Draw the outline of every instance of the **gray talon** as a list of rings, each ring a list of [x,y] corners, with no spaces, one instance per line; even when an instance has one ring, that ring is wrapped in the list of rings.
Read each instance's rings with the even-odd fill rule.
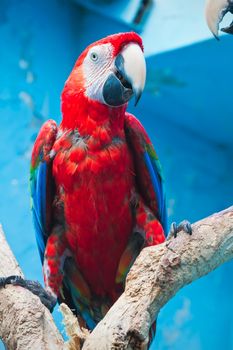
[[[188,223],[187,222],[185,231],[190,235],[192,235],[192,228],[190,223]]]
[[[172,238],[172,237],[176,238],[178,233],[181,231],[185,231],[187,234],[192,235],[192,228],[190,222],[186,220],[184,220],[178,225],[174,222],[171,224],[170,231],[167,238],[168,239]]]
[[[176,222],[174,222],[171,224],[171,228],[170,231],[173,236],[175,236],[177,232],[177,226]]]
[[[167,240],[171,239],[172,237],[176,237],[177,235],[177,226],[176,222],[172,222],[171,227],[170,225],[170,230],[167,237]]]
[[[178,229],[177,233],[183,230],[190,235],[192,234],[192,230],[190,222],[186,220],[184,220],[178,225]]]
[[[56,303],[56,298],[54,297],[50,294],[42,287],[40,283],[36,281],[26,280],[24,279],[20,276],[7,276],[9,277],[4,277],[0,278],[0,288],[4,287],[8,284],[11,284],[15,286],[20,286],[25,288],[32,292],[34,295],[38,296],[43,304],[48,308],[50,312],[52,312]]]
[[[23,281],[24,281],[22,277],[21,276],[11,275],[12,276],[4,277],[0,278],[0,287],[4,287],[4,289],[7,284],[11,284],[14,285],[18,283],[19,286],[22,280]]]

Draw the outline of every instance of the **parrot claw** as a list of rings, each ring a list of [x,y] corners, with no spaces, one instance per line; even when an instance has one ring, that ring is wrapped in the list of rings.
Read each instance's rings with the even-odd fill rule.
[[[233,0],[207,0],[206,7],[206,18],[209,28],[217,40],[219,40],[218,34],[219,30],[219,24],[220,24],[227,13],[232,13],[233,15]],[[229,34],[233,34],[233,21],[230,25],[224,28],[221,28],[221,31]]]
[[[4,287],[5,288],[7,284],[10,284],[14,285],[18,282],[16,281],[20,281],[22,278],[22,277],[14,275],[6,277],[1,277],[0,280],[0,287]]]
[[[186,220],[183,220],[178,226],[174,221],[171,225],[169,233],[167,238],[168,240],[172,238],[172,237],[176,238],[178,233],[182,231],[185,231],[187,234],[192,235],[192,228],[190,222]]]
[[[228,27],[222,28],[221,27],[221,31],[229,34],[233,34],[233,20],[230,25]]]
[[[20,276],[13,275],[11,276],[5,277],[1,277],[0,280],[0,288],[3,287],[5,288],[6,285],[11,285],[24,287],[40,298],[41,302],[45,305],[44,306],[48,308],[51,313],[56,305],[57,299],[45,290],[38,281],[26,280],[24,279]]]

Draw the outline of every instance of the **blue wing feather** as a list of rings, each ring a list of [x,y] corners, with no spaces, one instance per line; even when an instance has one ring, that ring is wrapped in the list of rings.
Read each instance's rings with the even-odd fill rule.
[[[153,186],[156,195],[158,206],[158,211],[159,209],[161,223],[164,229],[165,234],[167,235],[167,214],[166,203],[164,187],[163,180],[161,174],[161,170],[160,163],[158,166],[158,161],[156,161],[147,153],[149,152],[145,152],[144,155],[145,162],[149,172]]]
[[[32,154],[30,174],[30,181],[31,201],[33,220],[35,228],[35,234],[39,252],[42,263],[43,263],[46,243],[49,235],[49,225],[51,220],[51,216],[53,191],[53,181],[51,169],[51,160],[48,155],[56,138],[57,128],[55,121],[49,119],[42,127],[36,140],[33,149]],[[44,154],[44,150],[46,150],[46,154]]]
[[[90,305],[87,304],[89,303],[83,303],[83,299],[82,295],[79,291],[76,284],[75,286],[70,279],[66,279],[65,283],[69,290],[74,304],[78,313],[80,314],[85,321],[89,329],[93,330],[95,328],[96,324],[96,323],[93,318],[93,314],[92,316],[90,310]]]
[[[39,162],[38,166],[34,171],[33,177],[31,180],[31,189],[32,205],[33,223],[34,221],[36,239],[40,255],[41,261],[43,262],[45,247],[47,238],[46,235],[46,186],[47,168],[47,164],[44,162]]]
[[[141,193],[145,200],[147,205],[153,210],[160,221],[163,227],[165,234],[167,234],[167,216],[165,194],[161,166],[154,149],[152,144],[146,132],[143,127],[140,123],[134,116],[127,113],[125,119],[125,127],[126,131],[127,139],[132,149],[134,157],[136,168],[136,178],[140,186]],[[148,189],[148,177],[150,184],[150,189]],[[156,207],[154,204],[154,199],[156,202]]]
[[[45,232],[46,214],[46,181],[47,165],[45,162],[41,162],[38,168],[37,179],[36,195],[41,222],[43,230],[43,232]]]

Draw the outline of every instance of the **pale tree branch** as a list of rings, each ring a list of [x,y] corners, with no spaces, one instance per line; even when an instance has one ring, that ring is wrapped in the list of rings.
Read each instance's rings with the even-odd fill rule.
[[[75,320],[71,319],[72,328],[69,334],[74,334],[73,349],[77,343],[77,350],[84,341],[83,350],[146,349],[149,329],[163,305],[175,295],[179,289],[213,270],[225,262],[233,258],[233,206],[226,210],[204,219],[192,225],[193,235],[189,236],[184,232],[161,245],[144,249],[133,266],[127,278],[126,290],[90,335],[75,325]],[[4,338],[10,349],[24,350],[31,349],[63,349],[65,345],[58,332],[49,313],[42,305],[37,297],[33,296],[30,292],[19,287],[10,286],[5,289],[0,289],[0,337]],[[3,237],[0,234],[0,275],[5,275],[21,273],[15,260]],[[31,341],[30,346],[25,344],[26,339]],[[66,311],[66,318],[69,317],[69,312]],[[66,325],[70,322],[66,319]]]
[[[43,306],[38,297],[34,295],[29,291],[21,287],[11,285],[0,289],[0,336],[6,345],[8,350],[60,350],[64,349],[64,342],[54,323],[52,316],[48,310]],[[7,243],[1,227],[0,228],[0,276],[19,275],[23,277],[23,274],[12,252]]]
[[[195,280],[205,275],[224,263],[233,258],[233,207],[213,215],[192,225],[193,235],[189,236],[183,232],[176,237],[160,245],[144,249],[136,261],[128,275],[125,292],[117,301],[101,322],[97,326],[84,344],[83,350],[146,349],[149,329],[151,325],[158,315],[160,310],[181,288]]]

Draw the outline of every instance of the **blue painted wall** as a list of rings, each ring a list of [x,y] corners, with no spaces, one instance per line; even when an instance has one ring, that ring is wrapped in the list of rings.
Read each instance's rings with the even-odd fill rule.
[[[28,189],[28,174],[30,155],[33,142],[42,123],[50,117],[60,121],[60,91],[78,55],[88,43],[108,34],[129,29],[128,24],[85,9],[74,2],[65,0],[31,1],[1,0],[0,5],[0,37],[1,41],[0,62],[0,164],[1,175],[0,190],[0,218],[9,242],[27,278],[42,280],[41,267],[36,247],[31,219]],[[210,40],[147,57],[148,75],[146,90],[137,108],[130,106],[131,111],[138,116],[148,130],[161,159],[166,179],[169,211],[169,220],[181,220],[185,218],[194,221],[232,204],[233,192],[232,179],[233,175],[232,112],[230,96],[233,76],[232,63],[233,49],[231,37],[224,37],[220,44]],[[228,263],[209,275],[184,289],[164,307],[159,317],[157,337],[155,341],[155,348],[162,350],[178,350],[183,349],[198,350],[233,349],[232,299],[233,283],[230,278],[233,268],[232,263]],[[147,29],[142,34],[146,44],[145,51],[152,54],[156,50],[149,47],[153,39],[152,31]],[[54,314],[59,325],[58,313]]]

